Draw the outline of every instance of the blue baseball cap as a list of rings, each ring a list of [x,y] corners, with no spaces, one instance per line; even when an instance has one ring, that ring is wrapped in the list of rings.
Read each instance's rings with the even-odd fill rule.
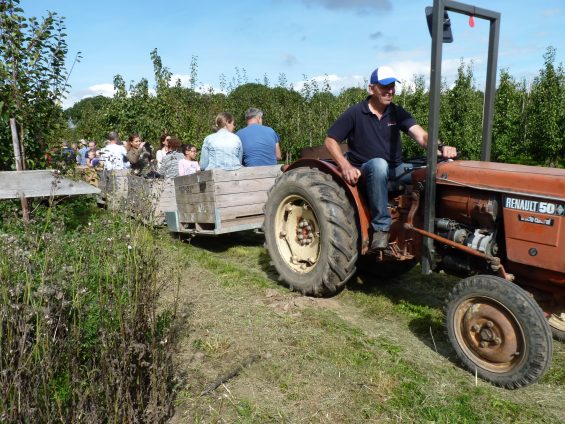
[[[396,76],[395,72],[390,67],[386,66],[381,66],[383,67],[379,67],[372,72],[370,79],[370,84],[388,85],[395,82],[402,83]]]

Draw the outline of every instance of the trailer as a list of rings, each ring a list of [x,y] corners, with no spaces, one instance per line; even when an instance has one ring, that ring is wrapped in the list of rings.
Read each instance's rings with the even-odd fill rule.
[[[202,171],[191,175],[178,177],[174,179],[176,202],[177,207],[175,211],[165,212],[168,229],[175,233],[202,234],[215,235],[240,231],[258,229],[262,227],[264,219],[264,207],[269,189],[273,186],[277,177],[282,173],[280,165],[247,167],[232,171],[217,169]]]
[[[113,211],[125,213],[151,226],[167,226],[168,230],[175,233],[215,235],[262,228],[264,218],[264,207],[269,189],[273,186],[277,177],[282,173],[280,164],[271,166],[245,167],[233,171],[214,169],[172,179],[153,179],[132,175],[129,170],[109,171],[100,171],[98,183],[100,189],[99,204]]]

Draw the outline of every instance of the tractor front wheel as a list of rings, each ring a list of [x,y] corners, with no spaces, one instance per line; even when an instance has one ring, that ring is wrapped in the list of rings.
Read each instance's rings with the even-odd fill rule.
[[[265,217],[264,230],[267,249],[282,282],[291,288],[308,295],[323,296],[337,293],[355,273],[355,264],[358,256],[357,245],[358,234],[354,210],[342,187],[333,180],[332,176],[314,168],[296,168],[281,175],[271,189],[265,207]]]
[[[565,312],[562,307],[560,310],[553,313],[549,316],[548,321],[554,338],[560,341],[565,342]]]
[[[550,327],[540,307],[525,291],[518,286],[498,277],[487,275],[480,275],[467,278],[459,282],[450,293],[446,302],[445,312],[448,337],[460,360],[471,372],[496,385],[511,389],[527,386],[540,378],[550,365],[552,356],[552,339]]]

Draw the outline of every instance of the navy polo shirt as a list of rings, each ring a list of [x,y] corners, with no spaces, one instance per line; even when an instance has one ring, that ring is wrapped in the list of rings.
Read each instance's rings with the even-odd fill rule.
[[[412,115],[399,106],[393,103],[388,105],[380,119],[369,110],[369,97],[365,100],[350,107],[341,115],[327,131],[327,135],[340,143],[347,139],[349,148],[348,159],[353,166],[359,167],[364,163],[373,158],[383,158],[393,167],[400,165],[402,161],[402,149],[400,137],[400,130],[407,132],[411,126],[418,124]]]

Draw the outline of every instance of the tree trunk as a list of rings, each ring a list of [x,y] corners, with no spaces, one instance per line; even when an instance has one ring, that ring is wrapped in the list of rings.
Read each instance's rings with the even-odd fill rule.
[[[14,156],[16,164],[16,171],[23,171],[25,168],[20,146],[15,118],[10,118],[10,125],[14,152]],[[25,193],[20,196],[21,202],[23,218],[24,222],[29,222],[29,211],[27,199],[25,197]]]

